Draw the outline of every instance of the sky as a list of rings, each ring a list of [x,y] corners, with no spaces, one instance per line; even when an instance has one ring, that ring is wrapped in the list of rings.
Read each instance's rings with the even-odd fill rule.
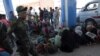
[[[17,6],[20,4],[29,3],[33,1],[35,1],[35,2],[39,0],[12,0],[14,10],[16,7]],[[81,8],[87,3],[92,0],[76,0],[77,2],[77,8]],[[0,13],[5,13],[5,10],[3,4],[3,0],[0,0]],[[55,4],[55,6],[59,6],[59,2],[62,0],[54,0]],[[2,8],[2,9],[1,10],[1,8]]]

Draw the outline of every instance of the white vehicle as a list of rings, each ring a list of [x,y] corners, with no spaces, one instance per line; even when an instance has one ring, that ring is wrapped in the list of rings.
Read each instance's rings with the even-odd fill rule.
[[[87,3],[83,9],[82,7],[82,9],[78,14],[78,18],[77,18],[79,23],[85,23],[86,25],[92,23],[99,25],[100,25],[100,1],[93,1],[88,3]]]

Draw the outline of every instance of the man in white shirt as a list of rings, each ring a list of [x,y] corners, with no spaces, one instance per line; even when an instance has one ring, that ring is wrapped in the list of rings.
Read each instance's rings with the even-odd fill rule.
[[[27,19],[30,20],[31,20],[32,16],[32,13],[31,12],[33,8],[31,6],[27,12]]]
[[[55,7],[55,9],[53,15],[54,22],[55,28],[58,28],[59,24],[59,19],[60,13],[58,7]]]

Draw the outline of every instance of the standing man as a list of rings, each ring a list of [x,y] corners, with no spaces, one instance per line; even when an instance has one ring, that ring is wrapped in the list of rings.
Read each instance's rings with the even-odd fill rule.
[[[43,19],[43,11],[39,6],[39,11],[40,11],[39,15],[41,22]]]
[[[55,28],[58,28],[59,24],[59,19],[60,13],[58,7],[55,7],[55,9],[53,15],[54,22]]]
[[[50,7],[50,11],[49,15],[50,15],[51,24],[53,25],[53,12],[54,12],[52,8],[53,7]]]
[[[15,24],[13,24],[10,31],[9,32],[9,33],[14,32],[15,35],[17,39],[17,44],[18,50],[20,54],[20,56],[29,56],[28,53],[31,53],[32,55],[33,56],[37,56],[36,52],[35,54],[33,49],[34,47],[31,48],[30,43],[30,42],[27,32],[27,24],[26,20],[27,12],[27,8],[23,6],[18,6],[16,9],[16,10],[18,14],[18,18]]]
[[[32,13],[31,13],[33,8],[31,6],[27,12],[27,17],[29,21],[32,19]]]
[[[43,13],[43,18],[45,21],[49,21],[48,16],[48,11],[45,7]]]

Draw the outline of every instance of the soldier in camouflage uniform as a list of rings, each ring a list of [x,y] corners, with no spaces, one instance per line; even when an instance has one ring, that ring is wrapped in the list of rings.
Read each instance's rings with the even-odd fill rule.
[[[11,28],[10,33],[13,32],[14,32],[15,35],[17,39],[17,43],[16,41],[18,48],[18,50],[20,54],[20,56],[29,56],[28,53],[32,54],[32,56],[37,56],[36,52],[33,50],[33,46],[32,48],[30,42],[27,32],[28,26],[27,27],[26,17],[27,13],[26,15],[27,8],[23,6],[18,6],[16,9],[16,10],[18,14],[18,18],[15,23],[12,24]]]

